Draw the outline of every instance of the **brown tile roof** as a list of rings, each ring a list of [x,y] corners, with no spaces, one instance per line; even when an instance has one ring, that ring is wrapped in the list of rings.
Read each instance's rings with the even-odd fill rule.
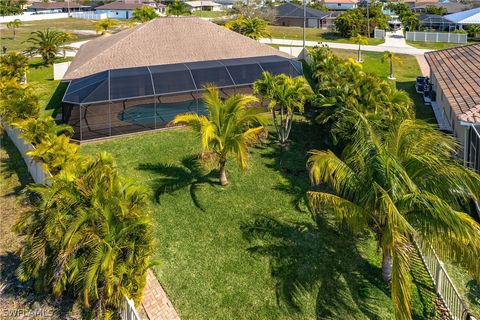
[[[79,78],[107,70],[134,67],[204,61],[211,60],[268,56],[274,55],[293,58],[287,54],[208,21],[195,17],[161,17],[133,28],[122,31],[116,34],[100,37],[90,41],[81,46],[76,56],[69,67],[64,77],[67,80]]]
[[[71,3],[65,2],[33,2],[29,8],[38,9],[65,9],[69,7],[71,8],[90,7],[89,5],[81,5],[80,3],[76,2],[69,2]]]
[[[431,52],[425,54],[426,59],[445,96],[459,120],[467,122],[480,122],[480,44],[475,44]]]

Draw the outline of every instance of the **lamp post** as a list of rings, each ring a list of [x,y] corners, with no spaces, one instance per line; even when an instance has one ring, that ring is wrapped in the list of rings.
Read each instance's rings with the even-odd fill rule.
[[[306,34],[306,1],[308,0],[303,0],[303,50],[305,50]]]

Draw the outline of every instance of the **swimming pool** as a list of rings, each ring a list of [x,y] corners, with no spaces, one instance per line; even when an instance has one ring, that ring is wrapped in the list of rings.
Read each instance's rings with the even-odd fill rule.
[[[119,120],[133,124],[150,125],[158,123],[167,123],[173,120],[176,115],[190,112],[194,112],[200,114],[205,114],[206,112],[203,100],[198,100],[198,105],[196,100],[191,101],[187,101],[175,103],[158,103],[144,104],[130,107],[121,112],[117,116]]]

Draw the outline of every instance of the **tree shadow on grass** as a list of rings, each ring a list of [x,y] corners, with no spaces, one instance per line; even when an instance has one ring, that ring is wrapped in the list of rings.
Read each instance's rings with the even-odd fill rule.
[[[217,184],[218,170],[214,170],[207,172],[202,166],[198,157],[192,155],[185,157],[181,160],[182,166],[172,164],[162,163],[150,163],[140,164],[137,169],[141,170],[150,171],[158,174],[160,177],[155,179],[152,187],[154,191],[154,197],[160,204],[160,199],[163,194],[172,193],[180,189],[189,188],[190,195],[195,206],[204,212],[204,208],[197,195],[197,191],[204,185],[207,184],[212,186]]]
[[[8,157],[0,160],[0,169],[3,173],[3,178],[8,179],[15,173],[19,180],[20,184],[13,190],[13,194],[8,194],[5,196],[14,195],[18,195],[21,190],[27,185],[33,181],[29,173],[26,165],[24,161],[19,152],[11,140],[7,135],[4,130],[1,135],[0,143],[7,153]]]
[[[270,138],[270,144],[274,147],[267,149],[268,151],[261,154],[262,158],[272,160],[266,166],[281,173],[284,179],[274,188],[292,196],[292,203],[298,211],[305,211],[306,207],[306,192],[312,189],[306,164],[308,157],[308,152],[313,149],[324,149],[328,148],[329,135],[321,126],[311,124],[308,120],[297,120],[293,122],[289,143],[286,147],[279,145],[276,141],[276,135],[272,134]]]
[[[300,302],[305,293],[314,294],[316,298],[316,311],[317,319],[337,319],[343,316],[349,316],[353,319],[359,312],[369,319],[381,319],[380,306],[384,303],[378,301],[373,294],[372,290],[380,291],[389,296],[389,288],[381,281],[381,269],[372,265],[361,256],[356,246],[356,238],[346,231],[340,232],[324,220],[319,218],[317,224],[301,222],[284,222],[265,216],[258,216],[252,221],[241,226],[242,234],[253,245],[247,250],[252,254],[268,258],[270,263],[271,275],[276,282],[277,303],[291,313],[301,311]]]
[[[68,84],[64,82],[60,82],[56,88],[49,101],[47,105],[46,110],[54,110],[52,115],[54,118],[56,114],[60,111],[61,111],[63,97],[68,86]]]

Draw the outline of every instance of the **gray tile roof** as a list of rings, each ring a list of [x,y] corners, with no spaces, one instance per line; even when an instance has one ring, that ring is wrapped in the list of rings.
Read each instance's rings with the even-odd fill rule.
[[[304,15],[303,6],[298,5],[290,3],[285,3],[275,8],[275,18],[302,18],[303,20]],[[306,18],[314,18],[321,19],[331,16],[328,12],[306,7]]]

